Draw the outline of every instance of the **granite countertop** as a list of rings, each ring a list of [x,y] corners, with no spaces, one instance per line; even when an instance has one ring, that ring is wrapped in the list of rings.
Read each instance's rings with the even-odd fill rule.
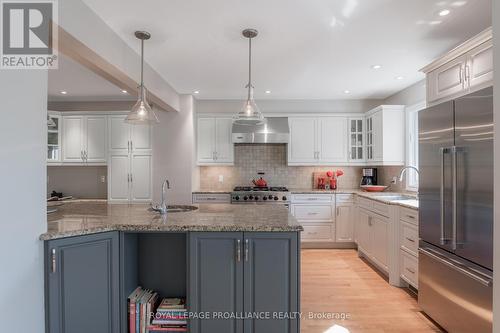
[[[144,204],[110,204],[100,201],[85,201],[83,202],[70,202],[58,207],[57,212],[48,215],[47,232],[40,236],[40,240],[46,240],[111,231],[150,232],[185,232],[189,231],[212,232],[239,232],[243,231],[256,232],[292,232],[304,230],[284,205],[242,205],[220,204],[204,204],[196,205],[198,209],[190,212],[168,213],[165,217],[154,212],[148,211],[149,206]]]

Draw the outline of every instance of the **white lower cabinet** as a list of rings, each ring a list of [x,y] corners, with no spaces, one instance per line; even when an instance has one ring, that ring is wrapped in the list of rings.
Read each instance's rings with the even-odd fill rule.
[[[358,245],[358,250],[380,268],[386,272],[389,271],[388,259],[389,255],[389,218],[380,215],[364,208],[359,208],[358,213],[358,217],[356,225],[356,238]]]
[[[417,289],[418,289],[418,240],[419,242],[418,233],[418,211],[409,208],[399,207],[399,231],[400,235],[399,240],[399,261],[400,277],[403,281]]]
[[[323,243],[331,243],[335,242],[335,216],[333,212],[335,205],[335,194],[292,194],[291,214],[295,216],[299,223],[303,226],[304,230],[301,237],[304,242]]]
[[[335,223],[335,242],[354,242],[354,226],[355,208],[354,204],[352,200],[352,195],[348,194],[340,194],[336,196]]]

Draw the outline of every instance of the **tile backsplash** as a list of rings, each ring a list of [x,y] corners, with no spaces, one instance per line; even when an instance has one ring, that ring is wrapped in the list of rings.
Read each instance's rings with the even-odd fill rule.
[[[313,173],[339,169],[344,170],[344,175],[339,178],[338,187],[342,189],[358,188],[361,177],[361,167],[340,167],[330,166],[326,167],[314,166],[287,166],[287,145],[279,144],[268,144],[264,145],[250,144],[236,144],[234,152],[234,166],[206,166],[200,167],[200,190],[212,190],[231,191],[235,185],[251,185],[251,180],[259,177],[258,172],[265,172],[264,177],[270,186],[286,186],[292,189],[308,189],[313,187]],[[378,167],[379,184],[390,185],[391,178],[399,173],[400,167]],[[397,184],[390,187],[392,191],[402,191],[401,187]],[[221,175],[224,182],[218,182]]]

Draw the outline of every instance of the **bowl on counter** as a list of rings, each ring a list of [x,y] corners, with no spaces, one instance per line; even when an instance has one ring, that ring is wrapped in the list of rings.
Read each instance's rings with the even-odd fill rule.
[[[388,186],[376,185],[362,185],[360,186],[363,191],[370,192],[382,192],[388,188]]]

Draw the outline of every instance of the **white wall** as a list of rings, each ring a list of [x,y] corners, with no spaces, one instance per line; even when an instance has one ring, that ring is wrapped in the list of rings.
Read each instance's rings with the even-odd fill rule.
[[[44,304],[43,261],[42,242],[38,240],[39,235],[46,231],[46,205],[45,201],[46,191],[46,139],[47,72],[43,70],[0,70],[0,100],[2,101],[0,129],[0,171],[2,182],[0,194],[1,211],[0,256],[1,271],[0,278],[0,320],[2,332],[44,332]]]
[[[424,79],[408,87],[389,97],[384,100],[383,104],[404,105],[408,106],[416,104],[426,100],[426,83]]]
[[[195,136],[193,122],[194,105],[192,96],[188,95],[181,95],[180,104],[180,112],[161,112],[157,113],[160,121],[153,129],[153,148],[154,152],[153,179],[154,201],[159,202],[161,199],[161,185],[164,179],[169,179],[171,188],[168,192],[167,197],[169,204],[191,204],[192,180],[192,176],[195,162],[193,153],[194,149],[194,140]]]
[[[256,102],[263,113],[278,113],[282,112],[291,113],[304,113],[313,112],[321,113],[325,112],[340,113],[356,113],[368,111],[382,104],[382,100],[257,100]],[[240,110],[243,105],[244,101],[240,100],[196,100],[196,112],[205,113],[235,113]]]
[[[494,46],[494,66],[495,70],[494,77],[494,122],[495,126],[494,153],[494,169],[498,170],[500,163],[500,75],[500,1],[495,0],[493,3],[493,26],[494,30],[493,34]],[[500,177],[495,175],[494,184],[495,182],[494,201],[494,285],[494,332],[500,332],[500,194],[498,189],[500,188]]]

